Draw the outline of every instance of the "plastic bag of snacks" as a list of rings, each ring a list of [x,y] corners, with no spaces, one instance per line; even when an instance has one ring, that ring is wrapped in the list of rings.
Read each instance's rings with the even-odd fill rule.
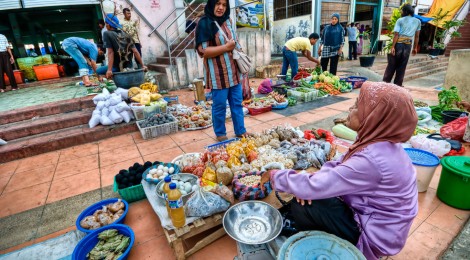
[[[232,205],[234,204],[234,195],[232,191],[226,186],[221,184],[217,185],[215,187],[215,188],[211,191],[217,194],[223,198],[227,201]]]
[[[196,217],[205,217],[210,216],[216,213],[222,212],[226,210],[230,207],[230,203],[220,196],[214,193],[205,191],[203,189],[198,187],[195,192],[188,200],[186,204],[186,209],[185,211],[187,216]]]
[[[262,199],[269,195],[272,190],[269,179],[263,178],[263,175],[267,176],[268,172],[258,172],[254,171],[256,172],[252,172],[235,176],[232,182],[232,187],[235,198],[240,201],[251,200]]]

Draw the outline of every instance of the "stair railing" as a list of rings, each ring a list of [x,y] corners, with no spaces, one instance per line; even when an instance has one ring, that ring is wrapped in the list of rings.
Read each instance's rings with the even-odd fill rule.
[[[178,34],[183,25],[185,30],[187,29],[195,23],[196,14],[201,11],[200,7],[206,4],[202,2],[193,9],[191,6],[196,0],[193,0],[184,8],[182,12],[178,15],[169,23],[167,25],[165,29],[165,36],[167,47],[168,54],[170,62],[170,65],[174,65],[174,58],[178,57],[184,50],[186,50],[191,43],[192,42],[187,40],[191,37],[194,37],[195,29],[190,33],[188,34],[182,39],[178,37]],[[185,20],[189,19],[193,22],[187,25],[185,22],[176,26],[175,30],[170,32],[169,31],[171,27],[174,27],[174,24],[180,19],[182,15],[185,15],[188,9],[192,9],[189,15],[185,16]],[[179,40],[180,41],[175,47],[171,47]],[[183,48],[179,47],[183,46]]]

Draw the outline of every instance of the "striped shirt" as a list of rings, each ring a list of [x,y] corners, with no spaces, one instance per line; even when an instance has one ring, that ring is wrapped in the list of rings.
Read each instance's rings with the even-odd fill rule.
[[[7,39],[3,34],[0,34],[0,52],[6,52],[9,47],[10,47]]]
[[[206,84],[206,88],[211,89],[223,89],[238,85],[241,81],[240,80],[240,73],[238,72],[238,68],[233,58],[232,52],[226,52],[221,55],[213,58],[204,58],[203,62],[204,64],[204,77]],[[216,46],[220,46],[226,44],[226,41],[222,33],[220,31],[215,34],[214,40],[202,43],[202,48],[205,49],[209,47]],[[229,20],[228,20],[222,24],[221,28],[225,33],[229,39],[232,39],[235,34],[232,30],[231,24]],[[237,40],[237,47],[240,47]],[[202,55],[201,53],[198,54]]]

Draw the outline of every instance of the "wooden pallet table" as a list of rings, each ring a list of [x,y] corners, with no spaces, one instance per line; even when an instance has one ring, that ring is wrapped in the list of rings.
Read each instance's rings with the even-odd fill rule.
[[[199,250],[210,244],[226,234],[222,224],[223,213],[219,213],[209,217],[197,220],[190,224],[178,229],[172,230],[163,229],[168,242],[173,249],[177,259],[180,260],[185,259]],[[220,225],[220,228],[195,244],[193,247],[186,251],[184,247],[184,240],[189,239],[201,233],[211,229]]]
[[[177,260],[181,260],[185,259],[191,255],[215,241],[225,235],[226,233],[222,225],[223,213],[219,213],[209,217],[197,220],[190,224],[178,229],[172,230],[163,229],[168,242],[173,249],[176,256]],[[186,250],[184,246],[184,241],[204,232],[214,228],[220,226],[218,229],[199,241],[191,248]],[[261,200],[267,203],[278,209],[282,206],[272,191],[267,198]],[[281,197],[287,201],[293,197],[289,195],[287,196],[281,195]]]

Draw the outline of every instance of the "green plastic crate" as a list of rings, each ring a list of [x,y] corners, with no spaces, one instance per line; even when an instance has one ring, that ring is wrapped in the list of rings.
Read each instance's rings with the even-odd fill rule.
[[[113,192],[118,192],[121,197],[129,203],[141,200],[146,198],[146,195],[143,188],[142,184],[137,185],[122,189],[118,189],[118,185],[115,178],[114,179]]]

